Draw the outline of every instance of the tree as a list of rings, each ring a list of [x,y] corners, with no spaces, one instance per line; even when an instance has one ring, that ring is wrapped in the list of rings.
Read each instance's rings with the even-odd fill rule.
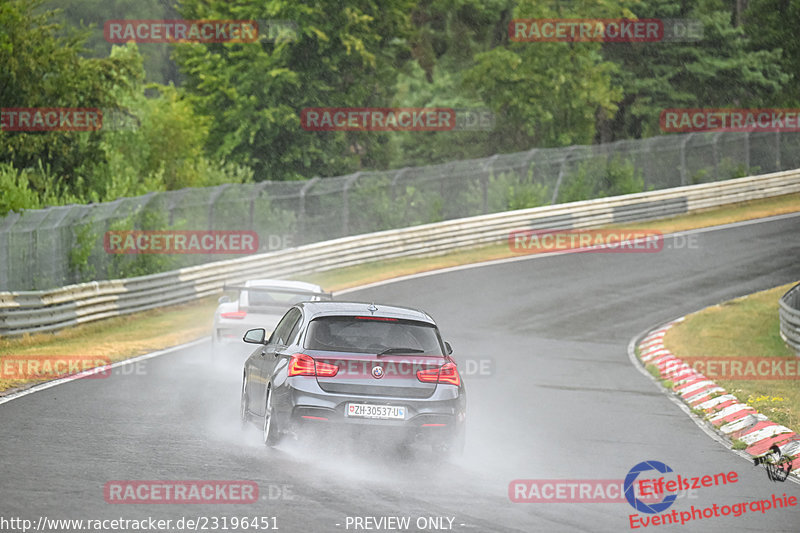
[[[86,57],[107,57],[110,53],[112,46],[104,37],[104,25],[108,20],[123,19],[143,19],[147,20],[162,19],[178,19],[177,12],[171,4],[162,0],[47,0],[44,6],[50,9],[59,9],[56,19],[74,28],[89,27],[84,51],[81,53]],[[170,58],[170,45],[165,43],[145,43],[140,48],[147,81],[165,84],[171,83],[180,84],[177,66]]]
[[[0,214],[12,209],[33,208],[68,202],[99,202],[161,190],[250,180],[248,170],[211,161],[204,154],[211,119],[198,114],[178,89],[154,85],[145,87],[142,58],[135,43],[114,47],[106,58],[85,58],[83,44],[87,31],[73,31],[57,23],[58,11],[43,9],[42,0],[11,0],[0,5],[0,81],[0,101],[5,108],[98,108],[103,114],[103,127],[96,131],[0,131],[0,183],[7,199],[0,204]],[[121,128],[113,119],[115,115],[130,118]],[[146,90],[156,94],[149,99],[145,95]]]
[[[214,157],[252,166],[257,180],[279,180],[324,175],[343,174],[361,167],[381,167],[388,158],[385,137],[371,132],[311,132],[301,129],[299,117],[302,109],[309,107],[383,107],[391,102],[393,84],[405,50],[412,0],[360,0],[348,2],[344,7],[338,2],[326,0],[299,2],[247,0],[233,4],[223,0],[185,0],[179,10],[186,19],[285,20],[297,24],[296,38],[271,40],[263,35],[257,43],[194,45],[179,45],[174,55],[186,78],[185,87],[192,93],[200,111],[214,118],[208,145]]]
[[[769,104],[778,106],[793,107],[800,105],[800,42],[796,35],[796,29],[800,21],[800,0],[749,0],[744,16],[744,30],[754,50],[780,50],[781,54],[779,62],[783,72],[789,75],[790,79],[784,84],[780,93],[771,98]]]
[[[498,126],[494,136],[502,141],[497,143],[498,150],[510,152],[528,149],[533,146],[559,146],[591,143],[594,138],[596,115],[607,116],[616,112],[616,104],[622,93],[612,82],[612,76],[617,68],[615,64],[605,60],[600,53],[601,44],[597,42],[512,42],[477,55],[475,64],[465,75],[465,86],[473,91],[497,113]],[[611,2],[574,1],[567,7],[556,1],[541,2],[532,0],[521,0],[513,13],[513,19],[536,18],[615,18],[629,15],[628,11]]]
[[[622,87],[624,94],[615,117],[599,128],[607,134],[597,140],[607,142],[622,138],[639,138],[660,134],[659,117],[662,109],[676,107],[736,107],[759,106],[775,99],[789,80],[789,76],[781,70],[779,50],[757,49],[742,28],[732,26],[733,14],[716,0],[706,0],[690,7],[683,2],[672,0],[646,0],[633,9],[639,18],[687,18],[699,21],[703,29],[703,38],[696,42],[624,43],[607,43],[603,49],[603,56],[621,67],[614,74],[614,83]]]
[[[83,108],[113,108],[117,95],[131,90],[141,72],[140,59],[134,54],[120,55],[114,58],[98,59],[83,59],[80,54],[85,32],[69,32],[64,36],[61,25],[52,22],[55,12],[49,11],[39,12],[42,0],[10,0],[0,6],[0,52],[0,101],[5,108],[60,107]],[[11,163],[15,169],[31,169],[31,188],[43,194],[59,181],[59,187],[68,190],[80,189],[83,179],[72,171],[88,161],[100,158],[100,146],[101,132],[70,132],[62,131],[40,132],[21,132],[1,131],[0,136],[0,161]]]

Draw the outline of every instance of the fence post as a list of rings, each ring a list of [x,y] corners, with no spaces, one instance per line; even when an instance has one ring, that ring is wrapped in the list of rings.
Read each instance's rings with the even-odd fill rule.
[[[720,180],[718,167],[719,161],[718,138],[725,132],[718,132],[713,135],[712,140],[712,153],[714,164],[714,181]]]
[[[551,201],[551,205],[555,205],[556,203],[561,184],[563,179],[567,162],[572,155],[574,150],[579,147],[576,145],[568,147],[564,156],[562,157],[558,176]]]
[[[342,236],[347,236],[349,233],[349,190],[351,186],[359,177],[362,172],[360,171],[348,177],[345,181],[343,192],[343,203]]]
[[[266,181],[256,185],[253,190],[251,195],[251,199],[249,203],[249,231],[255,231],[254,206],[256,200],[270,182]]]
[[[781,133],[779,129],[776,129],[775,134],[775,150],[776,154],[775,163],[776,166],[775,171],[782,171],[781,162]]]
[[[750,159],[751,161],[750,152],[750,131],[746,131],[744,140],[745,142],[745,152],[746,162],[745,171],[746,175],[749,175],[750,167]]]
[[[398,171],[392,179],[391,184],[391,191],[392,201],[395,202],[397,197],[396,190],[396,185],[400,178],[408,171],[410,167],[404,167]]]
[[[7,258],[5,261],[0,261],[0,289],[7,290],[13,290],[17,287],[9,287],[10,278],[9,271],[12,259],[9,241],[9,233],[21,215],[19,212],[10,212],[0,220],[0,256]]]
[[[320,180],[320,177],[315,176],[307,182],[301,189],[299,193],[299,230],[300,236],[305,237],[306,231],[306,209],[305,200],[307,192]],[[305,240],[298,239],[295,241],[299,244],[306,244]]]
[[[481,177],[482,203],[482,213],[487,215],[488,211],[488,182],[491,171],[490,167],[499,156],[499,154],[495,154],[486,160],[486,161],[483,165],[484,172]]]
[[[208,230],[214,230],[214,218],[215,204],[218,198],[224,193],[226,189],[233,185],[229,183],[221,185],[216,188],[217,190],[212,192],[209,198],[208,228]]]
[[[687,185],[688,181],[688,172],[686,158],[686,146],[692,137],[696,133],[692,132],[693,133],[688,133],[681,144],[680,155],[680,168],[681,184],[682,186]]]

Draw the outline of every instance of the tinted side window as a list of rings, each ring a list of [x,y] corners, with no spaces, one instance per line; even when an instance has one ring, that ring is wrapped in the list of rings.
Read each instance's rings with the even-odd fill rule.
[[[299,322],[301,317],[301,313],[297,308],[292,308],[283,317],[276,327],[269,340],[269,344],[273,344],[286,345],[289,338],[290,333]]]

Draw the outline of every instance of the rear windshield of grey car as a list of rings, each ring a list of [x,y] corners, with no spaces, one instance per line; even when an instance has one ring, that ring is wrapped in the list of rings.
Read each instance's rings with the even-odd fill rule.
[[[345,316],[333,316],[314,319],[309,325],[304,347],[313,350],[365,353],[390,353],[399,354],[406,353],[418,356],[443,356],[443,347],[438,331],[434,325],[420,322],[392,318]]]

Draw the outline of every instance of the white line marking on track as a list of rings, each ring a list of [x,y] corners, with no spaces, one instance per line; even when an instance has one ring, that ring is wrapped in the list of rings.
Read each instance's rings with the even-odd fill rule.
[[[46,382],[6,396],[0,397],[0,405],[33,393],[83,378],[88,375],[138,362],[197,345],[208,341],[211,336],[191,341],[191,342],[124,360],[108,365],[94,369],[90,369],[79,374]]]

